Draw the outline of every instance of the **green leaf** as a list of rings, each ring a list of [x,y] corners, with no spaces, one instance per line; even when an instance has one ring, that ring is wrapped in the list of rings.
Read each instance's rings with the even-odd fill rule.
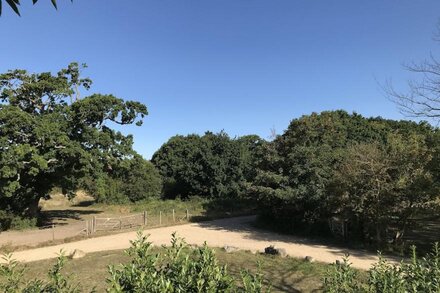
[[[17,5],[19,5],[19,0],[6,0],[6,1],[9,5],[14,11],[16,14],[20,16],[20,13],[18,9]]]

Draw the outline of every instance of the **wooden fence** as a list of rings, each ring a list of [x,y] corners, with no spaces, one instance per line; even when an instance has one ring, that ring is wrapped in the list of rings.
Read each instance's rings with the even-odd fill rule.
[[[159,211],[158,213],[149,213],[146,211],[140,213],[117,217],[98,217],[96,216],[89,220],[85,220],[85,231],[86,235],[90,235],[100,231],[112,231],[128,229],[136,227],[154,227],[182,222],[190,220],[190,215],[187,209],[184,214],[176,212],[174,209],[172,211],[168,212]]]

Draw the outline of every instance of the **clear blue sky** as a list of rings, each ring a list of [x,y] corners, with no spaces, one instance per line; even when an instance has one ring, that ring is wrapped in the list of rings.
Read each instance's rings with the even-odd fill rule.
[[[420,61],[432,52],[438,56],[440,45],[431,39],[440,15],[440,0],[402,0],[337,1],[329,0],[141,0],[135,1],[113,0],[59,0],[59,10],[55,11],[48,0],[41,0],[32,9],[30,0],[22,0],[22,17],[16,17],[5,4],[0,19],[0,73],[8,69],[23,68],[32,71],[55,71],[72,61],[85,62],[90,66],[84,74],[95,80],[91,92],[111,93],[123,98],[141,101],[147,105],[150,113],[142,127],[128,126],[123,132],[134,134],[136,150],[148,158],[170,137],[176,134],[201,133],[207,130],[216,132],[223,129],[231,135],[257,134],[267,139],[273,126],[279,134],[286,128],[290,120],[313,111],[340,109],[355,111],[367,116],[379,116],[402,119],[395,106],[385,98],[377,83],[391,77],[399,87],[410,76],[401,67],[404,61]]]

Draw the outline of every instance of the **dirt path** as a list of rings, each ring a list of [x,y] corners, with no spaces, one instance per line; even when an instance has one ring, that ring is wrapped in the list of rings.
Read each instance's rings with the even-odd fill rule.
[[[145,233],[150,234],[149,241],[156,245],[169,244],[171,233],[176,232],[190,244],[201,245],[206,241],[210,247],[234,246],[244,250],[259,251],[270,245],[285,249],[290,256],[301,258],[312,256],[316,261],[331,263],[348,253],[353,266],[362,269],[368,269],[377,259],[376,255],[363,251],[354,251],[313,243],[305,239],[254,229],[251,224],[255,217],[239,217],[206,222],[189,224],[177,226],[156,228],[145,230]],[[22,251],[14,253],[13,258],[22,262],[28,262],[53,258],[62,250],[68,254],[77,248],[87,253],[112,250],[125,249],[130,246],[130,240],[136,239],[136,231],[100,237],[59,245]]]

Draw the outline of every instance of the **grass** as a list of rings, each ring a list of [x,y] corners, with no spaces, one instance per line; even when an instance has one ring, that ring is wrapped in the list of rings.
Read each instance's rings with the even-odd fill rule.
[[[262,271],[266,280],[270,280],[272,287],[272,292],[321,292],[322,280],[327,269],[328,265],[320,263],[311,263],[295,258],[284,258],[251,253],[246,251],[240,251],[232,253],[227,253],[222,249],[215,249],[217,257],[222,264],[226,264],[229,270],[234,276],[238,278],[241,270],[248,269],[255,272],[257,268],[257,262],[261,262],[262,266]],[[64,269],[64,274],[71,276],[86,289],[96,288],[97,292],[104,292],[106,287],[107,269],[109,265],[127,262],[130,258],[121,251],[108,251],[89,254],[84,258],[72,260],[67,263]],[[54,264],[55,260],[45,260],[27,264],[27,270],[25,274],[25,279],[45,278],[47,270]]]

